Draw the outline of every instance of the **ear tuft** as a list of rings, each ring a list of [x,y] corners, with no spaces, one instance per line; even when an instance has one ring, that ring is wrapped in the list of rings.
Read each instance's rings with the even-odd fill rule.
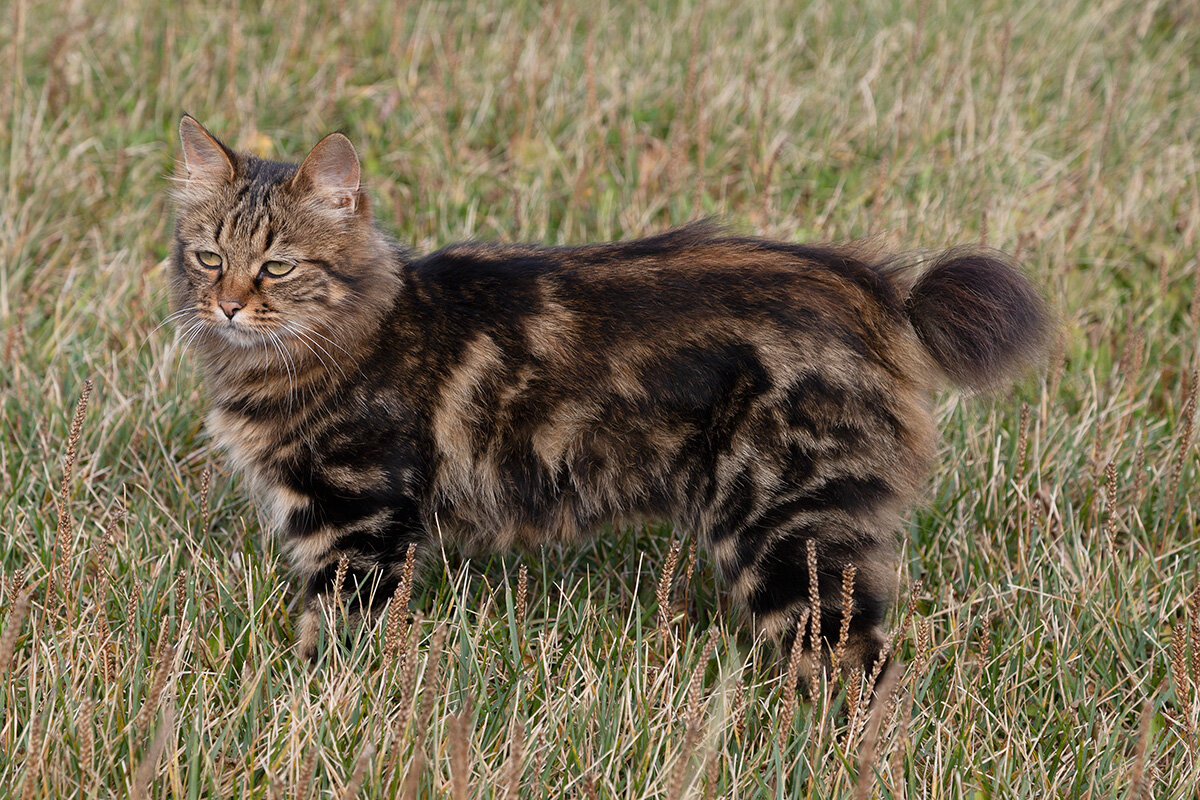
[[[357,210],[360,176],[360,165],[355,149],[347,137],[340,133],[333,133],[326,136],[314,146],[301,165],[292,186],[310,191],[323,202],[336,209],[345,209],[352,213]]]
[[[184,114],[179,125],[179,133],[188,179],[214,183],[228,182],[233,179],[235,170],[234,165],[235,154],[211,134],[192,116]]]

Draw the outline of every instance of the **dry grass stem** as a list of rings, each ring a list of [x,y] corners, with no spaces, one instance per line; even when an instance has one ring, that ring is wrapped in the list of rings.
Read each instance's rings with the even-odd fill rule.
[[[884,674],[872,703],[870,715],[859,750],[858,768],[855,783],[855,800],[869,800],[875,780],[875,764],[877,757],[880,731],[894,692],[898,677],[896,668],[889,668]]]
[[[425,758],[422,751],[417,750],[407,767],[400,795],[401,800],[418,800],[419,796],[420,777],[424,769]]]
[[[1152,702],[1148,699],[1143,702],[1139,717],[1139,732],[1130,777],[1129,797],[1133,800],[1142,800],[1146,795],[1146,776],[1147,754],[1151,736],[1150,731],[1150,726],[1152,714]]]
[[[451,716],[447,726],[449,742],[450,762],[451,793],[453,800],[467,800],[471,767],[470,762],[470,743],[472,708],[471,700],[468,695],[463,707],[458,714]]]
[[[519,799],[523,767],[525,736],[525,726],[519,717],[514,717],[509,730],[508,745],[508,752],[504,770],[505,782],[505,797],[509,800],[515,800]]]

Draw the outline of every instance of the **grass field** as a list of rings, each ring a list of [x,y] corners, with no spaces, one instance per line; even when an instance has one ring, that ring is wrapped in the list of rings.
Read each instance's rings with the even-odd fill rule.
[[[1196,414],[1200,297],[1200,9],[1189,1],[971,0],[755,2],[365,3],[305,0],[200,4],[11,0],[0,26],[0,420],[0,797],[445,797],[458,798],[1196,797],[1200,786],[1200,610]],[[926,504],[910,516],[894,628],[902,669],[874,716],[840,680],[797,699],[774,650],[753,644],[721,610],[711,566],[690,558],[688,531],[615,530],[588,546],[468,562],[451,552],[413,588],[413,624],[362,632],[353,647],[331,646],[317,672],[296,662],[287,567],[201,427],[205,399],[195,365],[169,325],[164,275],[173,219],[165,195],[183,110],[242,148],[299,159],[322,133],[342,129],[357,143],[381,222],[420,250],[468,237],[560,243],[635,236],[703,215],[722,215],[735,229],[797,240],[871,239],[892,249],[980,242],[1014,252],[1060,310],[1062,331],[1044,374],[991,397],[944,397],[944,443]]]

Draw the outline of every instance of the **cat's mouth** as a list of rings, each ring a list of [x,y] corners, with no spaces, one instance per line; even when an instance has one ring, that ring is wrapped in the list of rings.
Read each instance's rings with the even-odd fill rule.
[[[269,333],[239,323],[233,320],[213,321],[212,327],[228,342],[244,347],[265,346],[270,338]]]

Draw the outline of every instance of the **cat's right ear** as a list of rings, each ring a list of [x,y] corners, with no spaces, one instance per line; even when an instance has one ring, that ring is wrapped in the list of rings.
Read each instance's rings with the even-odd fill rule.
[[[192,116],[184,113],[179,126],[179,132],[188,180],[216,184],[230,182],[234,176],[234,154],[210,133]]]

